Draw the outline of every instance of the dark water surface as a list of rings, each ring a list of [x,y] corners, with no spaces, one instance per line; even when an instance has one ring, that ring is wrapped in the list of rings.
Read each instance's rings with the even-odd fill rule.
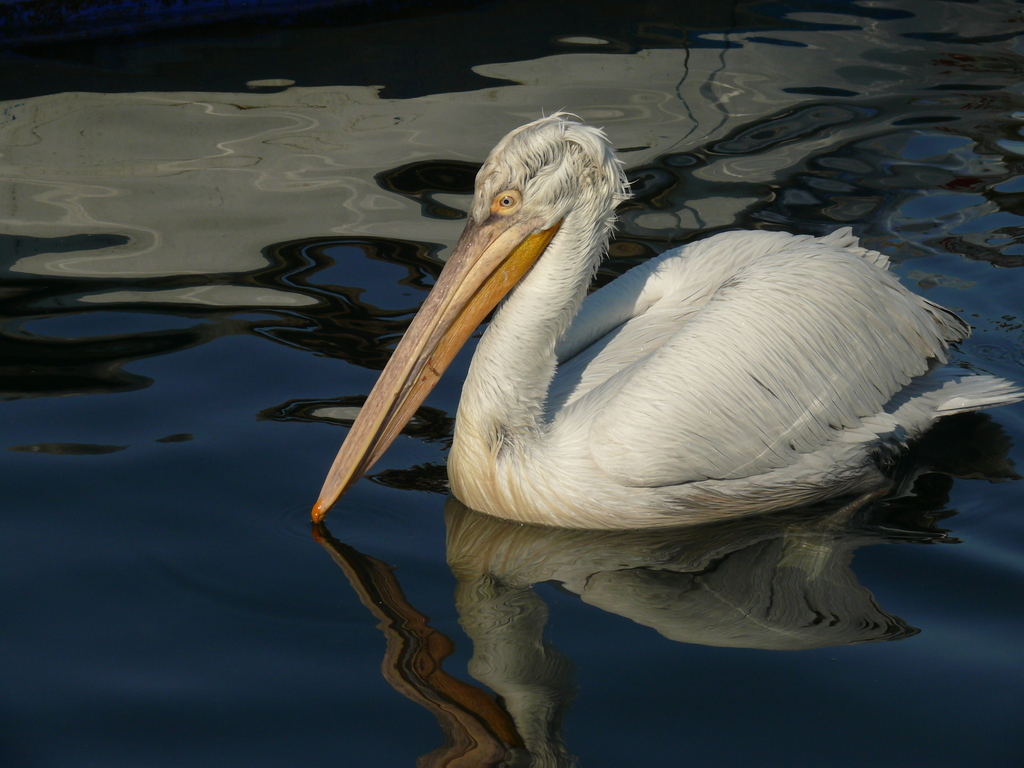
[[[902,493],[846,518],[829,509],[658,534],[543,531],[504,525],[445,502],[443,465],[469,349],[374,471],[310,534],[309,508],[348,424],[459,236],[477,164],[508,129],[561,107],[605,128],[627,164],[634,189],[601,281],[678,243],[735,226],[821,234],[848,225],[870,246],[889,252],[905,284],[964,315],[976,331],[953,355],[956,366],[1024,380],[1024,3],[1007,1],[484,3],[405,16],[204,27],[93,41],[8,46],[0,52],[0,469],[3,489],[0,762],[6,766],[478,765],[687,766],[1020,766],[1024,761],[1024,487],[1020,478],[1024,406],[947,420],[901,467]]]

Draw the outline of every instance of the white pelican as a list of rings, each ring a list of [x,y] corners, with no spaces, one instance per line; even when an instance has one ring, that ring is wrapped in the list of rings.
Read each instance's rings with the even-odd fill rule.
[[[448,469],[453,493],[472,509],[515,521],[581,528],[635,528],[690,523],[804,504],[834,495],[874,493],[884,484],[878,460],[924,431],[940,416],[1018,401],[1022,394],[1005,379],[938,370],[950,344],[967,337],[970,327],[955,314],[906,290],[888,270],[886,256],[860,247],[848,228],[820,238],[754,230],[724,233],[666,252],[584,299],[615,222],[614,207],[628,195],[624,172],[603,132],[557,113],[514,130],[498,143],[479,172],[468,223],[451,257],[367,399],[328,475],[312,516],[318,522],[341,495],[373,465],[406,424],[457,352],[489,312],[502,301],[477,348],[462,391]]]

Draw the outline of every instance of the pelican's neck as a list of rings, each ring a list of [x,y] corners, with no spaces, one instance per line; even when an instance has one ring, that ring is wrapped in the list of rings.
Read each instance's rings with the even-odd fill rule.
[[[543,430],[545,401],[556,367],[555,345],[577,313],[607,242],[610,222],[583,221],[579,215],[569,214],[543,255],[499,307],[478,345],[465,382],[457,416],[453,454],[463,452],[479,456],[495,456],[502,448],[526,444]]]

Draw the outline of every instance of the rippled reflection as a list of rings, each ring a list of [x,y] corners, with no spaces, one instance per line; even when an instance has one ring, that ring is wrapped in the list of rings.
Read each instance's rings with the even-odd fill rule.
[[[581,49],[573,53],[476,67],[480,74],[519,86],[389,101],[366,87],[294,88],[271,93],[55,94],[7,104],[0,130],[3,147],[0,251],[9,258],[4,317],[136,309],[202,319],[205,324],[154,335],[125,333],[115,343],[79,342],[61,350],[83,360],[59,376],[34,364],[51,356],[50,342],[5,330],[8,394],[123,391],[148,384],[122,371],[127,361],[174,352],[228,333],[249,333],[378,369],[436,274],[463,217],[477,164],[503,130],[551,104],[575,110],[585,120],[604,125],[628,162],[635,197],[621,207],[622,224],[601,282],[673,244],[728,226],[783,227],[818,233],[852,223],[871,247],[898,240],[897,257],[951,252],[1004,267],[1021,265],[1021,112],[1013,87],[1021,73],[1019,59],[977,46],[996,39],[981,33],[999,14],[987,7],[942,5],[947,27],[979,32],[942,37],[942,49],[921,55],[938,38],[920,33],[915,4],[866,29],[875,11],[850,5],[844,13],[789,12],[770,36],[754,29],[696,32],[649,23],[640,36],[666,45],[629,46],[614,55]],[[408,269],[405,278],[375,271],[365,258]],[[265,320],[237,319],[239,312],[266,315]]]

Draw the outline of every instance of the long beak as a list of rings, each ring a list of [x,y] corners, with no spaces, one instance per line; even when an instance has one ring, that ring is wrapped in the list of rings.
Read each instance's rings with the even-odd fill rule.
[[[456,354],[487,315],[528,271],[555,235],[561,222],[545,230],[536,231],[539,224],[534,220],[516,221],[494,214],[480,224],[470,221],[437,282],[406,332],[360,411],[328,474],[312,514],[313,522],[320,522],[339,497],[369,470],[391,444],[435,385]]]

